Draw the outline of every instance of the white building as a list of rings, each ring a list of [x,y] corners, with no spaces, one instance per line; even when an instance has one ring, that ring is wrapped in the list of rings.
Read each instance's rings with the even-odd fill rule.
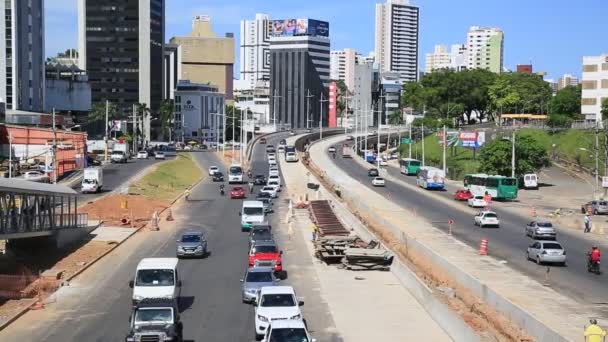
[[[163,65],[164,74],[163,93],[163,99],[170,99],[174,100],[174,93],[178,82],[182,77],[182,73],[181,46],[176,44],[165,44],[164,48]]]
[[[1,34],[0,45],[0,102],[6,102],[6,110],[42,111],[44,106],[44,65],[45,57],[44,34],[44,5],[43,0],[8,0],[0,2],[0,13],[4,15],[4,20],[0,20],[0,30]]]
[[[410,4],[408,0],[387,0],[387,3],[376,4],[375,33],[375,56],[381,72],[398,72],[401,78],[407,82],[417,81],[418,75],[418,54],[419,12],[419,8]]]
[[[369,110],[372,104],[373,75],[374,71],[374,67],[373,63],[366,62],[368,63],[360,63],[355,66],[355,79],[353,91],[352,100],[349,104],[356,116],[358,116],[357,120],[362,123],[361,118],[363,117],[362,110]]]
[[[187,141],[194,140],[200,143],[209,142],[217,142],[221,141],[223,134],[223,126],[225,106],[225,95],[218,92],[218,87],[213,85],[200,84],[192,83],[186,80],[180,80],[177,85],[175,92],[175,113],[174,122],[175,126],[176,140]]]
[[[457,71],[461,71],[467,69],[466,50],[466,46],[462,44],[452,44],[450,52],[445,45],[435,45],[433,53],[427,53],[425,56],[425,73],[429,73],[435,70],[448,68]]]
[[[246,80],[251,90],[256,86],[257,81],[269,81],[270,77],[270,38],[272,30],[272,22],[269,15],[265,14],[256,14],[255,20],[245,20],[241,21],[240,47],[240,80]]]
[[[503,69],[504,37],[503,31],[497,28],[472,26],[467,33],[467,69],[474,69],[478,68],[488,70],[497,73],[501,73]]]
[[[603,101],[608,101],[608,53],[598,56],[583,56],[583,62],[582,87],[581,112],[586,121],[593,121],[599,123],[603,120],[601,112],[601,108]]]
[[[246,118],[252,120],[256,126],[271,124],[270,119],[269,105],[270,103],[270,96],[269,81],[258,81],[252,90],[249,83],[247,80],[235,80],[234,85],[235,108],[239,109],[251,114]]]
[[[579,84],[579,80],[576,76],[569,74],[565,74],[561,77],[560,77],[557,83],[557,90],[560,90],[568,86],[575,86]]]
[[[354,88],[355,78],[355,66],[359,61],[362,56],[353,49],[348,48],[343,50],[331,51],[330,54],[330,78],[333,80],[342,80],[350,91],[352,92]]]

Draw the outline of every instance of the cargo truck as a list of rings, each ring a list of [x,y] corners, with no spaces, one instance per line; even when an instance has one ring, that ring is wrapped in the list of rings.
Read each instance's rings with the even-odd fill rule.
[[[96,193],[100,192],[103,186],[103,169],[100,167],[90,167],[84,169],[84,173],[81,188],[82,193]]]

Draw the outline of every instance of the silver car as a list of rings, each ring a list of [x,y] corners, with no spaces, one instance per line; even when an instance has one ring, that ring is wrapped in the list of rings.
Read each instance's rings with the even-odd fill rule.
[[[545,221],[532,221],[526,225],[526,235],[531,237],[532,239],[536,240],[541,238],[555,240],[556,238],[556,231],[551,222]]]
[[[259,292],[262,287],[271,286],[275,286],[279,283],[279,279],[276,278],[271,267],[255,267],[247,269],[244,279],[241,279],[242,285],[242,299],[243,303],[252,303],[256,301]]]
[[[581,208],[581,212],[584,214],[590,212],[594,215],[604,214],[608,214],[608,201],[602,200],[594,200],[584,204]]]
[[[190,231],[190,230],[182,233],[177,241],[176,247],[176,251],[177,257],[205,257],[207,254],[207,242],[206,237],[204,233],[200,231]]]
[[[560,264],[565,267],[566,263],[566,252],[560,243],[556,241],[536,241],[528,247],[526,254],[527,259],[536,261],[537,264],[548,263],[555,263]]]

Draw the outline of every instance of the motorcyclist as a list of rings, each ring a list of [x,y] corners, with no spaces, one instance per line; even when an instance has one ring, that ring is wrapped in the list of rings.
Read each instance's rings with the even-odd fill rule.
[[[589,257],[589,262],[593,265],[597,264],[600,260],[601,257],[599,248],[597,246],[593,246],[591,251],[588,253]]]
[[[585,328],[584,334],[585,338],[585,341],[590,342],[603,342],[604,338],[607,334],[605,330],[598,326],[597,321],[596,319],[590,319],[590,324],[589,326]]]
[[[186,201],[190,200],[189,199],[190,193],[190,189],[186,189],[184,194],[185,196]]]
[[[223,183],[219,185],[220,191],[220,192],[223,196],[224,192],[224,185]]]

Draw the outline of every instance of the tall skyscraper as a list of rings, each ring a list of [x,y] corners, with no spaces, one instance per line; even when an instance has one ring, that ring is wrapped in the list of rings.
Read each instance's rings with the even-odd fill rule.
[[[269,81],[270,77],[270,38],[272,27],[270,16],[266,14],[261,14],[257,13],[254,20],[245,20],[241,21],[240,49],[240,79],[246,81],[251,90],[253,89],[258,81]]]
[[[270,42],[271,64],[270,77],[270,100],[271,122],[278,127],[300,128],[309,127],[318,127],[321,122],[325,128],[328,124],[328,93],[330,70],[330,52],[329,23],[310,19],[290,19],[286,20],[273,20],[273,30]]]
[[[182,79],[181,70],[181,46],[174,44],[165,44],[164,49],[164,59],[163,66],[164,74],[163,95],[163,99],[174,99],[175,95],[175,90],[180,79]]]
[[[560,90],[568,86],[575,86],[579,84],[579,80],[576,76],[569,74],[564,74],[563,76],[558,79],[557,86],[557,90]]]
[[[353,49],[348,48],[343,50],[330,51],[330,78],[333,80],[342,80],[350,91],[352,92],[354,88],[355,78],[355,65],[359,62],[360,54]]]
[[[92,103],[102,103],[107,100],[118,106],[120,118],[130,117],[133,103],[145,103],[153,113],[157,111],[163,98],[163,72],[165,0],[78,0],[79,14],[79,65],[81,69],[87,70],[92,89]],[[144,115],[143,128],[144,139],[150,141],[150,115]]]
[[[44,63],[45,59],[44,42],[44,9],[43,0],[7,0],[0,2],[0,11],[4,16],[4,20],[0,20],[0,30],[2,37],[0,41],[0,102],[6,102],[6,109],[13,110],[42,111],[44,106]]]
[[[467,41],[468,69],[477,69],[475,68],[485,69],[497,73],[501,73],[503,69],[504,39],[504,35],[502,30],[495,28],[471,26],[467,34]]]
[[[387,3],[376,4],[375,43],[375,56],[381,72],[395,72],[399,73],[402,80],[408,82],[413,82],[417,80],[418,76],[418,48],[419,44],[418,40],[419,30],[419,8],[410,4],[408,0],[387,0]]]
[[[601,125],[603,118],[601,111],[602,104],[608,100],[608,54],[596,56],[583,56],[582,88],[581,111],[586,120]]]

